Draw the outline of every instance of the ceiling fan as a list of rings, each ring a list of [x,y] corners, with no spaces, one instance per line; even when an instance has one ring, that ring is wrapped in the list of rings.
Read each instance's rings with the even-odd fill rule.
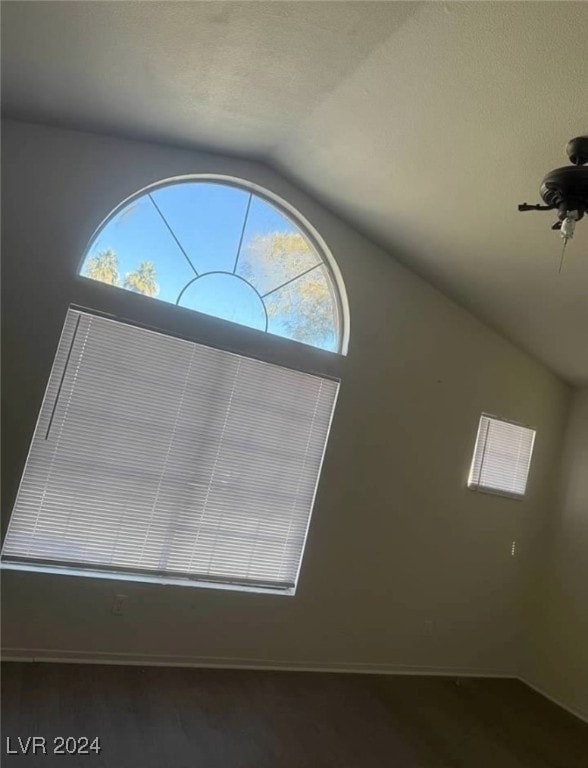
[[[545,204],[532,205],[527,203],[519,204],[518,211],[531,211],[558,210],[557,219],[552,226],[552,230],[559,230],[564,241],[560,263],[560,272],[567,243],[573,237],[576,225],[588,210],[588,167],[584,167],[588,162],[588,136],[580,136],[569,141],[566,147],[566,152],[572,165],[554,169],[546,175],[541,183],[540,192],[541,197]]]

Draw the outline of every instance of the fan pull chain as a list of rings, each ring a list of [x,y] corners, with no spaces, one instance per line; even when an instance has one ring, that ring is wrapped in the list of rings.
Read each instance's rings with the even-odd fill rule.
[[[564,256],[566,248],[568,241],[569,238],[564,238],[564,240],[561,254],[558,273],[560,274],[561,273],[564,259]]]

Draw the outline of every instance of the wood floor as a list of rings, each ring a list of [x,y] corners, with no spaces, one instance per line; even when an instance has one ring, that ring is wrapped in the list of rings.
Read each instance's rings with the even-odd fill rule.
[[[64,766],[123,768],[471,768],[588,768],[588,726],[518,682],[509,680],[385,676],[55,664],[5,663],[2,668],[2,765],[51,767]],[[100,737],[100,754],[52,755],[55,737]],[[9,737],[10,749],[20,751],[19,735],[24,747],[28,736],[45,736],[48,754],[27,755],[6,753]],[[86,743],[69,741],[69,748]]]

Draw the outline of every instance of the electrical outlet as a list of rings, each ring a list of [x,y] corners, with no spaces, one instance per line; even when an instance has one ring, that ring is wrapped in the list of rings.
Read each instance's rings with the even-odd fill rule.
[[[434,621],[432,620],[425,620],[424,623],[424,631],[425,635],[432,635],[434,630]]]
[[[116,615],[123,615],[126,611],[128,600],[128,596],[120,594],[114,597],[112,605],[112,613]]]

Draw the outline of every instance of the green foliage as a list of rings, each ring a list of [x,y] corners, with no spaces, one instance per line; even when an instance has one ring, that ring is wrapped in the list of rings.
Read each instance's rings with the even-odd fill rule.
[[[84,275],[92,279],[116,286],[120,286],[119,273],[119,267],[117,254],[113,250],[109,249],[100,252],[88,260],[85,267]]]
[[[87,261],[84,271],[85,276],[98,281],[146,295],[150,297],[155,297],[159,291],[159,287],[156,281],[156,272],[155,265],[149,261],[141,262],[136,270],[126,274],[122,286],[120,281],[118,255],[111,248],[100,252]]]
[[[320,346],[332,339],[336,331],[336,313],[328,277],[322,265],[312,269],[318,262],[316,256],[302,235],[295,233],[276,232],[268,235],[260,235],[253,238],[246,251],[241,269],[242,275],[257,287],[262,286],[261,293],[270,291],[289,280],[311,269],[307,274],[294,280],[265,298],[268,316],[278,318],[290,337],[299,341]]]
[[[257,235],[250,241],[240,262],[240,272],[263,296],[269,317],[275,319],[275,330],[304,343],[331,348],[336,342],[337,313],[329,277],[314,251],[301,234],[288,232],[275,232],[267,235]],[[101,251],[87,260],[84,271],[87,277],[151,297],[156,297],[159,292],[154,262],[144,261],[133,271],[126,273],[121,284],[118,258],[115,251],[109,249]]]
[[[126,274],[124,282],[124,288],[146,295],[150,297],[155,297],[159,291],[159,287],[156,281],[156,270],[153,262],[146,261],[140,263],[138,268],[134,271]]]

